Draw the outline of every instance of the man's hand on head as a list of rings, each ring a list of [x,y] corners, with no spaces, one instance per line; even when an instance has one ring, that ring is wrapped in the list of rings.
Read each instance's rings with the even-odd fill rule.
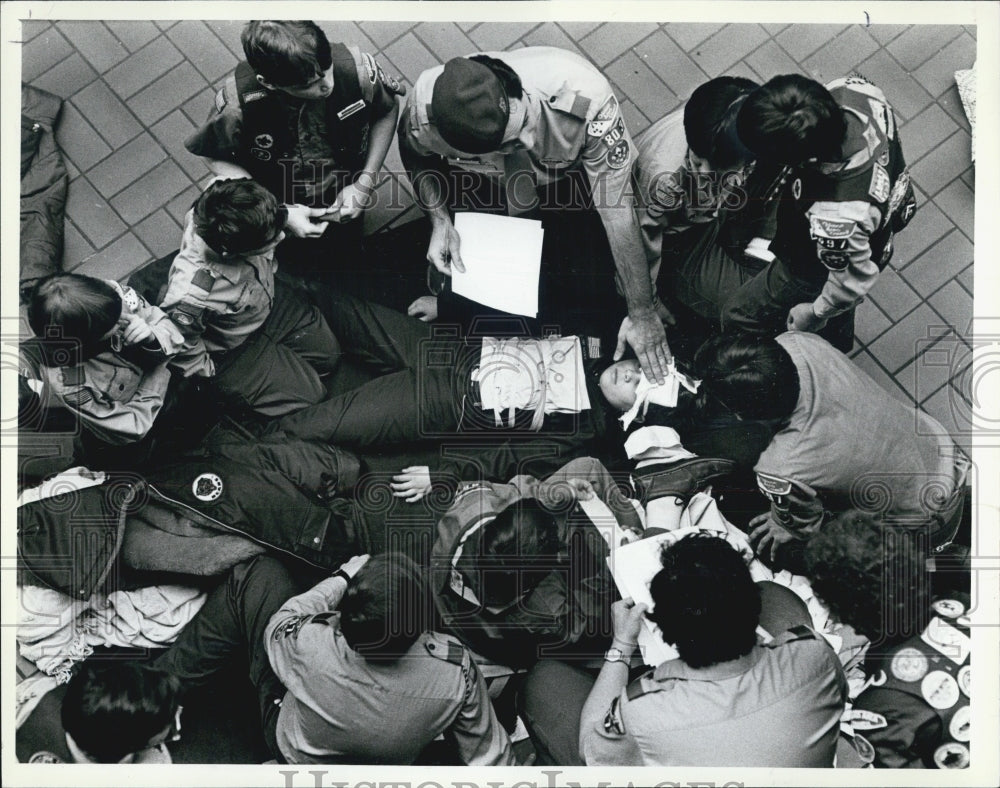
[[[620,360],[624,353],[626,345],[631,346],[645,375],[659,384],[665,383],[669,363],[672,357],[661,320],[653,308],[632,313],[624,319],[618,333],[618,341],[614,356],[615,361]]]
[[[288,217],[285,230],[295,237],[306,238],[320,237],[327,229],[328,221],[321,219],[329,210],[325,208],[313,208],[300,204],[292,204],[286,206],[288,210]]]

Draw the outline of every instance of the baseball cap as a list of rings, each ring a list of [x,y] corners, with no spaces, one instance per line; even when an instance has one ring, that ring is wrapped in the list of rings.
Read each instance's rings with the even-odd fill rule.
[[[509,115],[509,102],[499,78],[486,66],[470,59],[459,57],[448,61],[433,87],[431,106],[433,121],[441,136],[448,144],[463,152],[479,154],[497,150],[502,142]]]

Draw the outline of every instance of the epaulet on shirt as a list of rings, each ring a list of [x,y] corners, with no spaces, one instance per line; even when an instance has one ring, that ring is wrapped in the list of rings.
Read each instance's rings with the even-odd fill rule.
[[[61,367],[60,374],[63,385],[68,386],[77,386],[82,385],[85,381],[85,372],[81,364],[76,366]]]
[[[209,268],[201,268],[196,272],[192,278],[192,285],[208,293],[210,293],[214,287],[215,279]]]
[[[464,648],[458,643],[450,640],[436,639],[432,639],[425,642],[425,647],[429,655],[438,659],[460,666],[463,664],[464,654]]]
[[[821,638],[816,632],[807,626],[799,625],[788,630],[782,633],[765,645],[770,648],[775,648],[786,644],[792,642],[803,640],[815,640]]]
[[[662,682],[652,681],[653,671],[649,671],[628,684],[626,691],[626,696],[630,702],[649,693],[662,691],[665,687]]]
[[[329,625],[330,623],[337,615],[337,611],[327,611],[313,615],[309,620],[310,623],[317,623]]]
[[[569,88],[568,84],[564,84],[559,91],[548,98],[548,103],[551,108],[571,115],[586,122],[591,103],[590,99]]]

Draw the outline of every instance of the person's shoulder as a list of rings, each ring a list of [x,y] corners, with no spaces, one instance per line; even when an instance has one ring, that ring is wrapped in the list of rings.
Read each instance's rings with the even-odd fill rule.
[[[468,665],[472,657],[458,639],[453,636],[433,631],[429,631],[422,634],[415,646],[423,653],[441,662],[460,668],[464,665]]]
[[[792,673],[803,676],[812,675],[835,674],[840,666],[839,659],[831,646],[822,635],[810,627],[801,625],[780,634],[765,647],[765,657],[760,664],[766,668],[767,664],[778,665],[779,672]]]

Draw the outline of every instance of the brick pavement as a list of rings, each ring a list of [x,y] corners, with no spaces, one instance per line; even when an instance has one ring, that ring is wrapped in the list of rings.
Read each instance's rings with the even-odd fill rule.
[[[880,85],[898,112],[905,156],[912,167],[921,203],[915,222],[898,238],[896,256],[860,309],[854,360],[901,400],[916,402],[955,432],[960,442],[968,419],[973,243],[974,169],[970,159],[970,134],[952,74],[975,60],[975,27],[954,25],[876,26],[749,24],[374,22],[322,22],[330,38],[359,45],[409,84],[422,69],[478,49],[506,49],[529,45],[552,45],[573,49],[594,62],[614,82],[633,135],[676,107],[704,80],[727,72],[760,80],[797,70],[824,81],[856,69]],[[207,114],[215,91],[240,57],[240,21],[27,21],[23,27],[22,80],[66,98],[58,135],[72,176],[67,210],[65,268],[119,279],[179,245],[181,219],[209,175],[204,163],[186,152],[180,142]],[[368,232],[415,217],[415,211],[372,210],[367,220]],[[398,154],[392,152],[386,165],[398,170]]]

